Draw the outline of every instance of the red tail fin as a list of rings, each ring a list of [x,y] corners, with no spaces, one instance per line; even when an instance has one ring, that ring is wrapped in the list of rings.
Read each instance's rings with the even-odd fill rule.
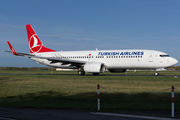
[[[27,33],[28,37],[28,41],[30,50],[30,53],[34,53],[49,52],[54,52],[56,51],[45,47],[42,42],[41,42],[39,38],[31,26],[32,25],[26,25]]]
[[[11,50],[14,55],[19,55],[17,53],[12,46],[8,40],[7,42]]]

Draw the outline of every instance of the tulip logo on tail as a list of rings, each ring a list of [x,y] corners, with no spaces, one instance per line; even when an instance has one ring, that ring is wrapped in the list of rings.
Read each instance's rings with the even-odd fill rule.
[[[43,45],[36,34],[35,34],[31,36],[29,42],[30,47],[29,45],[30,49],[30,50],[33,54],[34,52],[38,53],[41,49]]]
[[[26,25],[27,32],[29,45],[30,51],[30,53],[34,53],[49,52],[56,52],[56,51],[45,47],[42,42],[41,42],[39,38],[31,26],[32,25]]]

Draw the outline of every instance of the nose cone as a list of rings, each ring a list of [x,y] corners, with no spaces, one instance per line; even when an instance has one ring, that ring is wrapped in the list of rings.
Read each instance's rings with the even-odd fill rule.
[[[171,58],[170,60],[172,65],[174,65],[178,63],[178,60],[174,59],[176,58]]]

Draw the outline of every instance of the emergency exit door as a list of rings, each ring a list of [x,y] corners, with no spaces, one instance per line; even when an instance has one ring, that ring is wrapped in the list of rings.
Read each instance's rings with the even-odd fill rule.
[[[153,62],[154,57],[154,53],[149,53],[149,62]]]

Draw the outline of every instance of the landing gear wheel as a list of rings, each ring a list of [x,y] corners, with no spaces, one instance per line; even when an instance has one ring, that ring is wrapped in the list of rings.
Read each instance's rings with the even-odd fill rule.
[[[78,75],[81,75],[82,71],[78,71]]]
[[[93,73],[93,75],[99,75],[99,73]]]
[[[85,75],[85,72],[83,71],[78,71],[78,75]]]
[[[157,72],[155,72],[154,75],[157,76],[160,74]]]

